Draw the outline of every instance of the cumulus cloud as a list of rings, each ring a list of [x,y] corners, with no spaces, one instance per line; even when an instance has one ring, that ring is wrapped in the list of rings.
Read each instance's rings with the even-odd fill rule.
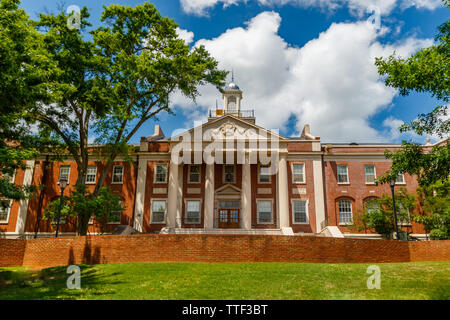
[[[176,30],[177,35],[182,39],[188,44],[189,44],[193,41],[194,35],[194,33],[184,29],[177,27]]]
[[[228,30],[216,38],[210,40],[204,39],[197,41],[195,45],[203,45],[219,62],[219,68],[230,70],[234,69],[235,81],[243,91],[242,109],[255,109],[257,123],[262,126],[287,132],[286,124],[294,119],[296,134],[300,132],[305,124],[310,124],[312,133],[321,136],[323,141],[371,141],[390,140],[382,128],[374,128],[369,125],[369,118],[391,104],[392,100],[397,93],[394,89],[386,87],[378,74],[374,61],[375,57],[388,56],[395,50],[400,56],[407,56],[420,48],[432,45],[433,41],[410,38],[394,44],[384,45],[377,41],[378,36],[388,31],[384,29],[377,32],[371,24],[365,22],[333,24],[317,38],[310,41],[300,48],[291,46],[277,34],[282,19],[277,12],[263,12],[249,21],[244,28],[240,27]],[[173,103],[181,107],[194,119],[198,119],[198,111],[202,110],[205,115],[207,109],[214,108],[215,100],[221,98],[219,93],[213,86],[203,86],[196,105],[178,94],[173,96]]]
[[[400,126],[404,124],[404,121],[395,118],[390,116],[383,121],[382,125],[388,129],[387,132],[387,136],[389,136],[391,140],[397,140],[401,137],[402,133],[400,133],[399,128]]]
[[[247,2],[247,0],[180,0],[181,6],[184,12],[193,14],[198,15],[207,15],[207,10],[211,8],[220,3],[222,3],[223,7],[227,7],[231,5],[237,4],[240,2]]]
[[[253,0],[258,2],[261,6],[270,7],[287,5],[291,5],[304,8],[308,8],[312,7],[326,9],[324,10],[334,11],[345,6],[349,9],[351,13],[360,16],[368,12],[372,12],[373,8],[376,7],[380,14],[387,15],[398,5],[403,9],[415,6],[415,7],[433,10],[442,5],[442,0]],[[193,14],[201,16],[207,15],[209,9],[210,9],[217,5],[222,4],[224,8],[229,6],[248,2],[248,0],[180,0],[183,11],[187,13]]]
[[[417,7],[415,8],[424,9],[433,10],[439,7],[443,7],[443,1],[441,0],[403,0],[401,4],[402,8]]]

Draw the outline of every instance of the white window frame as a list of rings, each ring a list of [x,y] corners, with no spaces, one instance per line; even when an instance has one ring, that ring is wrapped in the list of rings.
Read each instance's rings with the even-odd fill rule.
[[[85,184],[94,184],[96,183],[97,173],[97,167],[95,166],[88,166],[86,171]],[[88,172],[90,168],[91,169],[94,168],[95,170],[95,174],[90,174],[91,176],[94,175],[94,181],[90,181],[89,183],[88,178],[88,174],[89,176]]]
[[[399,173],[399,174],[396,179],[395,184],[398,185],[406,185],[406,183],[404,173]],[[400,175],[402,177],[402,181],[400,182],[397,181],[397,179]]]
[[[191,184],[200,184],[201,182],[202,177],[201,173],[202,169],[201,165],[189,165],[188,176],[188,183]],[[198,175],[199,177],[199,181],[191,181],[191,168],[193,167],[198,167],[199,169]]]
[[[373,165],[369,164],[365,164],[367,165],[364,165],[364,174],[365,184],[369,185],[373,185],[375,184],[376,176],[377,178],[376,171],[376,167],[373,163]],[[374,182],[368,182],[367,179],[366,167],[370,167],[368,166],[373,166],[374,170]]]
[[[89,225],[93,225],[94,223],[94,221],[95,217],[93,216],[91,216],[88,222]]]
[[[293,184],[305,184],[306,182],[306,175],[305,171],[306,171],[305,167],[306,167],[305,163],[301,162],[293,162],[295,163],[291,163],[292,181]],[[297,165],[301,165],[302,167],[303,180],[301,181],[296,181],[295,179],[294,170],[294,166],[296,166]]]
[[[1,178],[4,178],[6,176],[8,179],[9,177],[9,182],[12,184],[14,184],[15,180],[16,172],[16,170],[14,170],[12,175],[10,176],[11,175],[1,173]]]
[[[266,199],[262,198],[260,199],[256,199],[257,209],[257,224],[273,224],[274,222],[274,212],[273,199]],[[260,221],[260,214],[259,216],[260,211],[259,210],[260,202],[270,202],[271,204],[271,221],[269,222],[264,222]]]
[[[272,174],[271,176],[270,171],[271,165],[268,165],[258,164],[258,184],[271,184],[272,182]],[[268,168],[269,172],[269,174],[267,175],[269,179],[269,181],[261,181],[261,168]]]
[[[353,223],[353,205],[351,200],[347,199],[342,199],[337,201],[338,209],[339,225],[352,225]],[[351,221],[349,222],[342,222],[341,215],[340,206],[340,202],[342,202],[345,201],[349,203],[350,205],[350,217]]]
[[[123,184],[124,167],[123,165],[114,165],[113,167],[111,184]],[[121,180],[119,181],[114,181],[115,172],[115,168],[117,168],[120,167],[122,168],[121,176],[120,174]]]
[[[369,197],[371,198],[366,198],[366,200],[363,200],[363,202],[364,208],[367,213],[369,213],[370,208],[368,206],[369,202],[370,202],[375,199],[379,199],[375,197]],[[376,210],[379,210],[380,208],[380,207],[377,203],[377,208],[373,208]]]
[[[200,199],[185,199],[185,205],[184,220],[184,224],[193,224],[193,225],[197,224],[201,224],[202,220],[202,200]],[[192,222],[187,222],[188,212],[188,202],[199,202],[199,216],[198,221]]]
[[[336,173],[337,183],[341,185],[348,185],[350,183],[349,178],[349,174],[348,165],[340,164],[341,165],[337,165]],[[339,182],[339,175],[338,168],[341,167],[345,167],[346,169],[346,173],[347,181],[345,182]]]
[[[62,225],[63,225],[67,223],[67,216],[61,216],[60,219],[59,224]],[[53,214],[51,224],[53,225],[57,225],[58,221],[57,222],[57,217],[58,216],[54,215]]]
[[[230,184],[236,183],[236,166],[232,164],[224,164],[223,167],[223,174],[222,172],[223,183]],[[233,181],[231,182],[227,182],[225,176],[226,176],[226,172],[225,168],[228,167],[233,167]]]
[[[305,199],[300,198],[296,199],[292,199],[291,201],[292,215],[292,224],[305,225],[309,225],[309,209],[308,211],[309,205],[309,199]],[[305,210],[306,218],[306,222],[296,222],[295,219],[294,202],[304,202],[305,204]]]
[[[59,182],[61,179],[61,169],[64,168],[68,168],[67,179],[67,185],[69,184],[70,176],[70,172],[71,168],[70,165],[62,165],[59,167],[59,171],[58,180],[57,184],[59,184]]]
[[[167,214],[167,199],[152,199],[151,202],[151,216],[150,223],[153,224],[166,224]],[[155,222],[154,219],[153,203],[157,201],[163,201],[165,204],[164,218],[162,222]]]
[[[9,201],[9,206],[6,210],[6,214],[7,214],[6,220],[0,220],[0,224],[8,224],[9,222],[10,217],[10,213],[13,201],[12,199],[0,199],[2,201]]]
[[[168,167],[167,163],[156,163],[154,167],[154,179],[153,179],[155,184],[165,184],[167,183],[168,175]],[[157,181],[157,168],[159,167],[162,166],[166,167],[165,180],[163,181]]]
[[[407,211],[408,215],[408,221],[406,221],[398,219],[398,224],[401,226],[411,226],[412,224],[410,211],[409,209],[405,209],[402,203],[397,203],[396,206],[398,210],[399,211],[403,210]],[[401,208],[402,207],[404,208]]]
[[[121,223],[121,221],[123,210],[120,210],[120,211],[119,220],[118,222],[116,221],[107,222],[107,224],[114,225],[112,224],[120,225]],[[122,206],[123,200],[124,199],[120,199],[119,202],[120,202],[120,206]],[[119,212],[118,210],[113,210],[115,211],[111,211],[111,213],[114,212]]]

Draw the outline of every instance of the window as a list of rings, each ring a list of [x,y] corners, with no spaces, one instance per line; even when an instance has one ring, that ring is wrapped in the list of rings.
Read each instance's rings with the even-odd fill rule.
[[[271,166],[265,165],[260,165],[259,168],[259,182],[262,183],[266,183],[271,182],[270,167]]]
[[[399,173],[396,179],[396,184],[405,184],[404,175],[403,173]]]
[[[87,169],[86,177],[85,182],[87,184],[95,184],[96,181],[97,167],[93,166],[89,166]]]
[[[123,181],[123,166],[119,165],[117,165],[113,167],[113,170],[112,183],[122,183]]]
[[[365,202],[365,205],[367,213],[373,213],[379,210],[380,209],[379,205],[376,201],[375,199],[370,199]]]
[[[15,169],[12,175],[6,173],[2,173],[1,176],[1,178],[3,178],[7,180],[11,183],[13,184],[15,180],[15,176],[16,172]]]
[[[94,222],[94,216],[91,216],[88,222],[88,224],[92,225]]]
[[[292,202],[293,216],[293,223],[296,224],[304,224],[308,223],[307,208],[307,201],[305,200],[295,200]]]
[[[406,209],[404,205],[400,202],[397,208],[399,212],[398,218],[400,226],[401,225],[411,225],[410,213],[408,209]]]
[[[352,215],[352,205],[350,200],[341,200],[338,202],[339,216],[339,223],[342,224],[350,224],[353,222]]]
[[[12,200],[6,199],[0,199],[0,223],[8,223],[9,219],[10,208],[12,203]]]
[[[292,168],[293,176],[293,183],[303,183],[305,182],[304,165],[305,164],[293,164]]]
[[[165,223],[166,204],[166,200],[153,200],[152,203],[152,214],[151,223],[158,223],[162,224]]]
[[[52,216],[52,224],[55,225],[58,223],[58,212],[56,213]],[[62,215],[62,212],[59,220],[59,224],[61,225],[66,223],[66,219],[67,217]],[[64,204],[63,205],[64,207]]]
[[[349,182],[348,175],[348,167],[345,165],[338,165],[337,168],[337,179],[338,183],[347,183]]]
[[[189,183],[200,183],[201,179],[200,172],[201,167],[198,165],[190,165],[189,168]]]
[[[155,183],[166,183],[167,181],[167,165],[165,164],[156,164],[155,169]]]
[[[224,182],[227,183],[234,183],[235,181],[235,177],[234,165],[225,165],[224,168]]]
[[[60,168],[58,182],[63,179],[67,180],[67,184],[69,181],[70,166],[61,166]]]
[[[375,166],[373,165],[365,165],[365,183],[368,184],[374,184],[375,182],[376,175],[375,172]]]
[[[122,210],[119,210],[115,211],[111,211],[110,218],[109,216],[108,223],[113,224],[120,224],[121,222],[121,218]],[[119,205],[122,206],[122,202],[123,201],[119,200]]]
[[[258,223],[260,223],[267,224],[272,223],[273,219],[272,218],[272,201],[262,200],[257,202],[258,216]]]
[[[190,200],[186,201],[186,210],[185,223],[190,224],[199,224],[200,222],[200,214],[201,202],[198,200]]]

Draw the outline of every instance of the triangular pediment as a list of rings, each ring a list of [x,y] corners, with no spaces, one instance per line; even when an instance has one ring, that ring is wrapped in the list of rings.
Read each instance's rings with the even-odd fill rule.
[[[201,136],[203,141],[234,139],[267,139],[269,140],[274,138],[280,140],[288,140],[288,139],[276,133],[259,126],[253,124],[232,115],[226,115],[215,120],[209,121],[199,126],[171,138],[172,141],[180,141],[185,135],[190,135],[191,141],[197,140]]]
[[[227,184],[217,189],[216,192],[217,195],[239,195],[241,194],[241,190],[235,186],[231,184]]]

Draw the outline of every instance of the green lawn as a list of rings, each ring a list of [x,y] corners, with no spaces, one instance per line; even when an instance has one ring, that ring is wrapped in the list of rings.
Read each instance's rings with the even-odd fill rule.
[[[81,265],[81,290],[70,290],[66,288],[67,273],[65,267],[58,267],[41,270],[29,270],[25,268],[0,268],[0,299],[445,299],[450,300],[450,262],[423,262],[419,263],[393,263],[377,264],[381,270],[381,289],[367,289],[366,281],[370,275],[365,272],[369,264],[328,264],[306,263],[141,263],[98,265]]]

